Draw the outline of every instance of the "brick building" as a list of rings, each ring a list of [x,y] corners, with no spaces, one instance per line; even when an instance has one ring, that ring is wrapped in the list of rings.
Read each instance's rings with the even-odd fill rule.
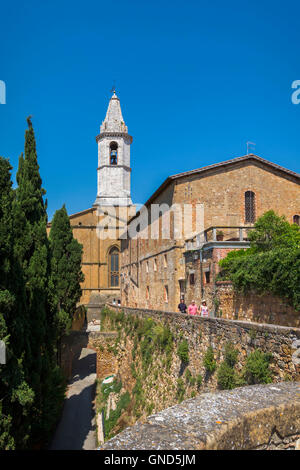
[[[188,302],[193,296],[198,304],[204,294],[203,289],[213,288],[215,272],[219,261],[230,250],[248,246],[247,233],[259,216],[271,209],[280,215],[285,215],[288,221],[299,223],[300,207],[300,175],[254,155],[250,154],[217,164],[168,177],[134,217],[129,221],[127,237],[121,241],[121,302],[125,306],[175,311],[181,294],[185,293]],[[190,216],[187,230],[183,230],[179,223],[184,214],[183,207],[188,207]],[[154,204],[164,208],[164,210],[149,214]],[[201,231],[197,222],[198,208],[200,207]]]

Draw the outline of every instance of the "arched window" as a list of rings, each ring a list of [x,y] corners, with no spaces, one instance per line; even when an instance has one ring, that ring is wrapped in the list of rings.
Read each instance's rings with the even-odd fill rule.
[[[299,227],[300,225],[300,215],[294,215],[293,218],[293,223],[298,225]]]
[[[119,252],[118,248],[114,247],[112,247],[109,252],[109,279],[109,283],[110,287],[118,287],[119,285]]]
[[[255,193],[251,191],[246,191],[245,194],[245,223],[254,223],[255,221]]]
[[[115,142],[111,142],[110,145],[110,164],[113,165],[117,165],[118,159],[118,144]]]

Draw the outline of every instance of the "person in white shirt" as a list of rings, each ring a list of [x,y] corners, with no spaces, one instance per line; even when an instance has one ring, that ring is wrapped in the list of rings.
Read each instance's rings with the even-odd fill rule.
[[[207,301],[203,300],[201,305],[200,308],[200,313],[201,317],[208,317],[209,315],[208,308],[206,304],[206,302]]]

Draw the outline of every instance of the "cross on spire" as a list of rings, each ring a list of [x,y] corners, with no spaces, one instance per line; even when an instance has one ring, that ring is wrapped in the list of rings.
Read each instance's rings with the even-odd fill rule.
[[[115,94],[116,92],[116,90],[115,83],[114,83],[111,90],[111,93]]]

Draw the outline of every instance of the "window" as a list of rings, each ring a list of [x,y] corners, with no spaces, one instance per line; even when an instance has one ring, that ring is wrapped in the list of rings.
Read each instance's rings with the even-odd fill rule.
[[[149,286],[147,286],[146,289],[146,300],[149,300],[150,295]]]
[[[166,284],[164,287],[164,299],[167,304],[168,302],[168,287]]]
[[[157,271],[157,261],[155,257],[154,262],[154,271]]]
[[[113,165],[117,165],[118,157],[118,144],[115,142],[111,142],[110,147],[110,164]]]
[[[112,287],[118,287],[119,285],[119,252],[118,248],[114,247],[113,246],[109,252],[109,286]]]
[[[247,191],[246,193],[245,191],[245,223],[254,223],[255,221],[255,193],[251,191]]]
[[[164,255],[164,268],[167,268],[168,265],[167,260],[167,255]]]
[[[293,218],[293,223],[298,225],[299,227],[300,225],[300,215],[294,215]]]
[[[150,262],[146,261],[146,273],[150,272],[149,271],[149,263]]]
[[[193,272],[192,275],[191,273],[189,277],[190,285],[194,285],[195,283],[195,276]]]
[[[206,272],[205,273],[205,280],[206,284],[209,284],[210,282],[210,272],[208,271]]]

